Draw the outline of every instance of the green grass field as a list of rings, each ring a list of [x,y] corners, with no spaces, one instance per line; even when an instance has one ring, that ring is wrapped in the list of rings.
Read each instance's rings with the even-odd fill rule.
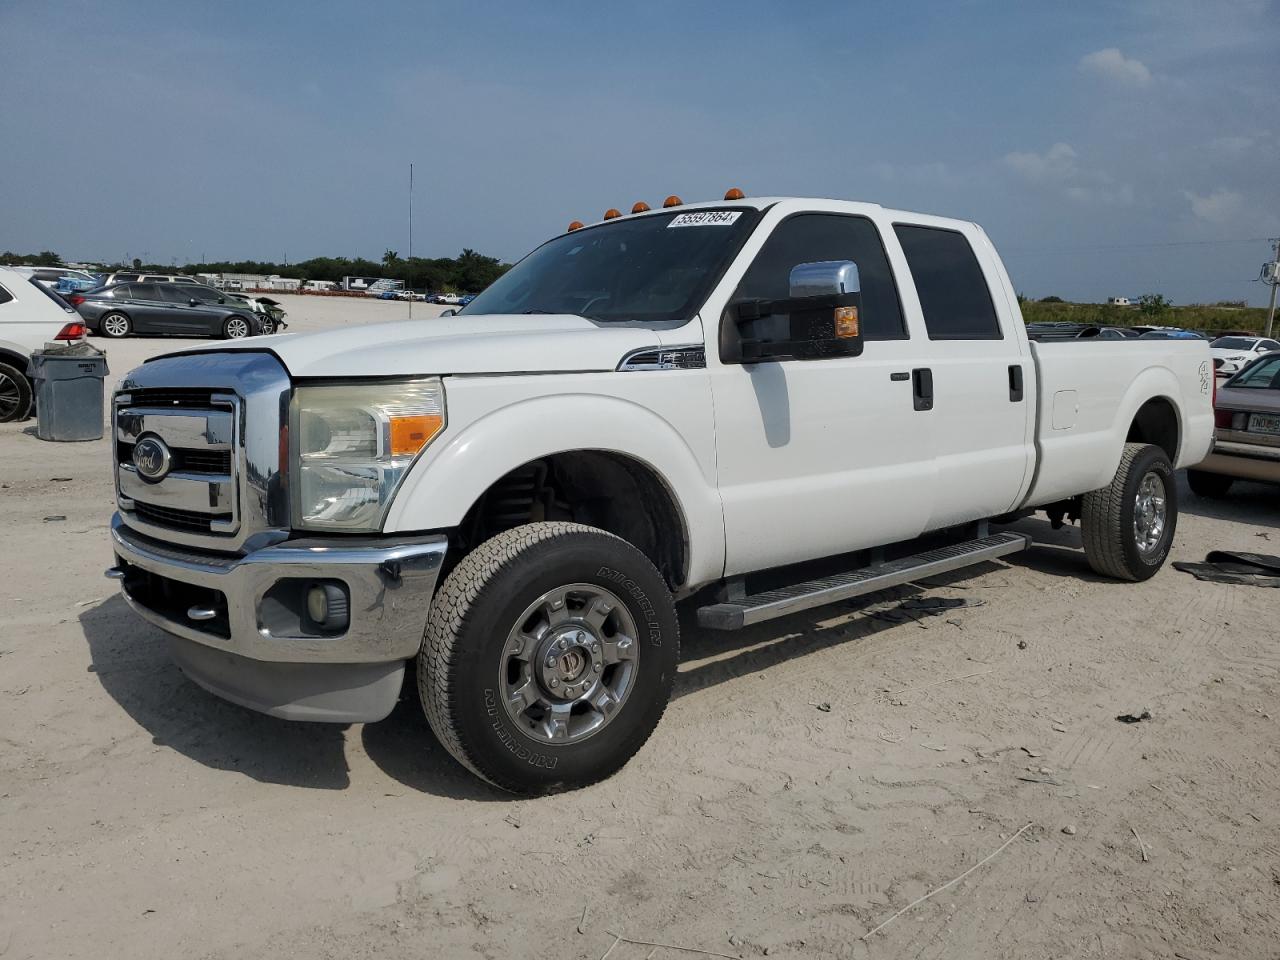
[[[1260,335],[1265,325],[1267,309],[1259,307],[1237,307],[1194,305],[1169,307],[1155,315],[1142,312],[1135,306],[1113,306],[1105,304],[1092,304],[1057,302],[1023,301],[1020,306],[1026,323],[1067,322],[1100,325],[1161,325],[1216,332],[1247,332]]]

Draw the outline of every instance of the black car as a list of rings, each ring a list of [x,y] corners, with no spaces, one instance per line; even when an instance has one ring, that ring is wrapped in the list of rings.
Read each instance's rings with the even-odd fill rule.
[[[193,284],[132,282],[103,287],[67,298],[83,318],[90,331],[113,339],[135,334],[166,334],[192,337],[211,336],[233,339],[264,333],[262,320],[249,303],[208,286]]]

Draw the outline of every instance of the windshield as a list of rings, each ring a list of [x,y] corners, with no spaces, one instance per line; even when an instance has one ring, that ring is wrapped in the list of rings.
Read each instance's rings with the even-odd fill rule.
[[[680,211],[619,220],[565,234],[542,245],[509,270],[463,309],[465,314],[567,313],[603,322],[646,322],[685,321],[694,313],[759,217],[756,210],[741,209]]]
[[[1247,388],[1280,389],[1280,357],[1265,359],[1246,367],[1223,385],[1234,388]]]
[[[1211,347],[1217,349],[1221,349],[1247,351],[1253,348],[1255,341],[1252,339],[1237,337],[1222,337],[1212,342]]]

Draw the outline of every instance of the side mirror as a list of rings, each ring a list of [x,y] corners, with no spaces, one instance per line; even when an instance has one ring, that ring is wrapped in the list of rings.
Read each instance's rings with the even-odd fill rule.
[[[188,304],[193,307],[198,306],[198,302],[196,298],[189,298]]]
[[[784,300],[743,300],[730,304],[721,331],[721,358],[724,363],[753,363],[772,360],[807,360],[860,355],[863,347],[860,326],[861,297],[858,267],[851,261],[819,261],[799,264],[789,273],[789,297]]]

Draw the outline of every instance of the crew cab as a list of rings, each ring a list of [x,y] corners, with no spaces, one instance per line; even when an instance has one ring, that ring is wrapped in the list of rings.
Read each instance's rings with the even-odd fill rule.
[[[152,360],[128,374],[114,400],[118,510],[111,525],[116,577],[135,611],[170,634],[173,657],[196,683],[227,699],[279,717],[337,722],[378,721],[392,710],[406,675],[413,675],[431,728],[456,760],[498,787],[526,794],[577,786],[609,776],[643,745],[665,710],[680,657],[675,602],[694,604],[701,627],[728,630],[1028,549],[1028,535],[1000,525],[1040,509],[1057,524],[1080,519],[1088,565],[1117,580],[1144,581],[1163,565],[1178,520],[1174,469],[1202,461],[1213,442],[1212,367],[1205,341],[1077,339],[1038,343],[1028,338],[1013,287],[989,238],[977,224],[847,201],[745,197],[733,190],[722,203],[637,208],[547,240],[455,315],[426,323],[398,322],[192,349]]]

